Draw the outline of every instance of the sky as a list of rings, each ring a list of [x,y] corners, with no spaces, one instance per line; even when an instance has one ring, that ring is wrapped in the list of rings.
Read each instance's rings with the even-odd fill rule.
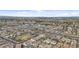
[[[79,16],[79,10],[0,10],[0,16],[16,16],[29,17],[66,17],[75,16]]]

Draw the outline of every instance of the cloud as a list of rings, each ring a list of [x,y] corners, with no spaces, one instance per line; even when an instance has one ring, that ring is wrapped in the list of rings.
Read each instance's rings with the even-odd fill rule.
[[[43,13],[45,11],[43,10],[35,10],[35,12],[39,13]]]
[[[69,16],[69,13],[57,13],[53,16]]]
[[[49,10],[21,10],[17,11],[5,11],[7,12],[2,11],[4,12],[0,11],[1,16],[2,15],[8,15],[12,16],[10,15],[15,16],[29,16],[33,17],[34,15],[34,17],[43,16],[49,17],[49,16],[53,17],[54,16],[58,16],[56,17],[60,16],[58,17],[67,16],[79,16],[79,11],[57,11],[53,10],[55,11]]]
[[[19,11],[15,13],[22,14],[26,14],[28,12],[23,11]]]
[[[28,12],[30,11],[18,11],[14,14],[17,16],[32,16],[34,14],[30,13]]]
[[[79,15],[79,12],[72,12],[71,15]]]
[[[54,16],[79,16],[79,12],[67,12],[63,13],[59,13]]]

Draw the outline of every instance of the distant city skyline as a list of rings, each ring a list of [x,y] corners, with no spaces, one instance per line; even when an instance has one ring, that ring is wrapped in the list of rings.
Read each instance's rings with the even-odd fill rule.
[[[79,10],[0,10],[0,16],[16,16],[29,17],[68,17],[75,16],[79,16]]]

